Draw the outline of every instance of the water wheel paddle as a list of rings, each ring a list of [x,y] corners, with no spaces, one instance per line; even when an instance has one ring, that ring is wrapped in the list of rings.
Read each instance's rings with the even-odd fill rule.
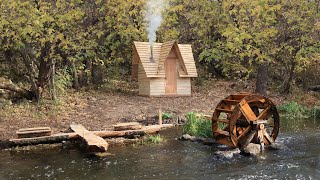
[[[255,94],[245,93],[241,93],[237,94],[231,95],[221,101],[217,106],[213,114],[212,121],[212,129],[213,135],[217,142],[223,144],[233,147],[245,147],[248,143],[266,144],[270,144],[275,141],[279,131],[279,115],[277,111],[276,107],[271,100],[263,96]]]

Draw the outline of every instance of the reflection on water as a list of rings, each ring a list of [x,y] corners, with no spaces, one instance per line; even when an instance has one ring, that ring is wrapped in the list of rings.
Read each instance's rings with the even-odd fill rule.
[[[170,129],[163,132],[166,142],[159,145],[152,145],[120,147],[117,146],[111,147],[109,152],[116,155],[104,158],[92,157],[84,154],[76,149],[45,150],[37,151],[32,151],[10,152],[6,151],[0,152],[0,179],[320,179],[320,120],[283,120],[280,125],[281,129],[278,141],[283,142],[288,148],[287,150],[273,151],[267,151],[263,154],[257,157],[253,157],[237,156],[232,159],[224,159],[213,155],[215,151],[223,149],[225,146],[207,146],[192,142],[175,140],[174,138],[179,136],[181,130],[177,129]]]

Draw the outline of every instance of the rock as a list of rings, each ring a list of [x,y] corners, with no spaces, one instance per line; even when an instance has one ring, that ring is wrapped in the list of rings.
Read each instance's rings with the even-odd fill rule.
[[[276,142],[272,143],[268,146],[271,150],[282,150],[287,148],[284,144]]]
[[[248,144],[244,149],[243,147],[242,152],[246,153],[244,154],[256,155],[260,153],[261,152],[261,148],[260,144],[257,144],[252,143]]]
[[[215,154],[225,158],[230,159],[234,157],[234,155],[239,154],[240,154],[241,151],[237,148],[236,149],[225,151],[219,151],[215,152]]]
[[[193,141],[197,138],[188,134],[185,134],[183,135],[178,139],[183,140],[189,140]]]

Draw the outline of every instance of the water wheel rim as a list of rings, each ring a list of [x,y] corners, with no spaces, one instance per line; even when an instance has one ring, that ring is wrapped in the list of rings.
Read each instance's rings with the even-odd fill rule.
[[[242,141],[249,140],[250,142],[254,139],[250,139],[252,137],[246,137],[246,134],[243,134],[239,132],[239,128],[237,126],[237,122],[241,117],[245,117],[245,119],[250,125],[244,128],[243,132],[248,134],[248,136],[252,134],[250,134],[254,129],[253,123],[255,122],[254,117],[255,116],[257,121],[257,118],[263,116],[261,115],[262,111],[265,115],[266,114],[264,118],[268,117],[267,119],[271,118],[272,116],[273,126],[272,130],[268,129],[268,134],[271,138],[273,142],[277,138],[279,131],[279,115],[277,111],[276,107],[273,102],[269,99],[263,96],[259,95],[251,95],[244,97],[241,101],[233,110],[233,112],[230,119],[229,130],[230,138],[234,146],[239,147],[249,142],[242,144],[238,141]],[[262,104],[266,105],[265,109],[261,108],[259,109],[264,109],[257,115],[252,116],[252,112],[249,113],[250,115],[244,113],[243,107],[246,106],[247,109],[249,106],[252,111],[253,111],[251,106],[250,105],[252,103],[258,103],[259,105],[259,101]],[[264,138],[263,140],[265,144],[269,144],[270,142],[266,139]],[[248,106],[247,106],[245,105],[246,103]],[[243,140],[241,139],[244,138]]]

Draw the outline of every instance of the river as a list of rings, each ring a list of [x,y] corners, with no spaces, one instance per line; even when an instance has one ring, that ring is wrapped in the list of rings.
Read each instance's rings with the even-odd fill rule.
[[[175,140],[181,133],[180,128],[173,128],[166,130],[161,133],[165,141],[160,144],[134,145],[122,146],[111,146],[108,151],[114,155],[102,158],[90,156],[82,152],[76,148],[63,148],[51,149],[11,151],[0,151],[0,180],[4,179],[120,179],[320,179],[320,120],[310,119],[303,119],[299,120],[281,120],[280,131],[277,141],[283,143],[287,146],[287,150],[267,150],[262,154],[258,156],[246,156],[238,155],[231,159],[222,158],[214,154],[216,151],[225,149],[223,145],[207,146],[200,143]]]

